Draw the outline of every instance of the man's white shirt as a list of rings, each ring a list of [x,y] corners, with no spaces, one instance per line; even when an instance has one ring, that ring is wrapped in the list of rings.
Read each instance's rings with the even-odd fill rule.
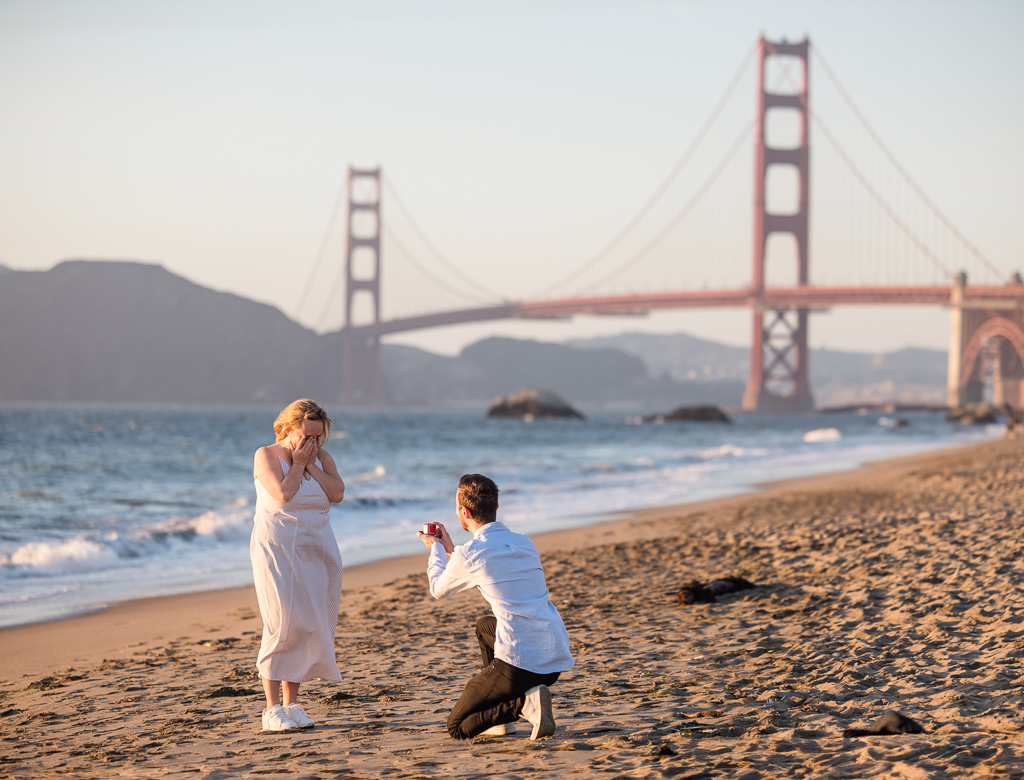
[[[569,646],[569,638],[559,613],[550,600],[538,551],[528,536],[510,531],[503,523],[496,521],[478,528],[471,541],[456,547],[449,558],[440,542],[431,546],[427,569],[430,593],[437,599],[476,587],[490,605],[497,620],[494,656],[516,667],[540,674],[566,671],[574,665]]]

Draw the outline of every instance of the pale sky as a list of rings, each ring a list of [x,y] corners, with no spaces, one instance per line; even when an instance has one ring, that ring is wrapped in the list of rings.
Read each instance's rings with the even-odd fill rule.
[[[408,265],[407,252],[455,287],[463,282],[424,248],[423,235],[463,277],[508,299],[528,298],[592,258],[620,232],[684,156],[734,79],[736,87],[705,141],[633,242],[644,246],[681,209],[736,140],[740,149],[696,212],[646,262],[628,266],[629,240],[601,260],[590,282],[557,293],[743,286],[750,282],[752,143],[742,133],[755,114],[756,81],[751,52],[760,35],[794,41],[807,37],[900,167],[1002,276],[1024,269],[1019,215],[1024,212],[1024,49],[1017,39],[1024,26],[1024,4],[1011,0],[861,0],[854,2],[743,0],[555,0],[508,3],[446,0],[0,0],[0,264],[19,270],[45,270],[66,259],[153,261],[198,284],[272,304],[303,324],[322,332],[341,327],[345,216],[335,211],[349,165],[384,169],[384,316],[481,304],[447,298]],[[936,283],[939,263],[959,271],[966,256],[861,132],[823,66],[811,58],[811,110],[829,124],[811,128],[811,283]],[[675,313],[628,319],[581,318],[567,323],[490,323],[427,331],[391,339],[448,354],[488,334],[556,340],[624,330],[681,331],[734,344],[748,344],[751,315],[742,309]],[[846,309],[812,317],[811,345],[871,351],[913,346],[946,348],[949,316],[942,309]],[[846,137],[844,151],[921,240],[934,243],[935,262],[922,261],[864,193],[826,137]],[[592,286],[607,271],[629,267],[604,287]]]

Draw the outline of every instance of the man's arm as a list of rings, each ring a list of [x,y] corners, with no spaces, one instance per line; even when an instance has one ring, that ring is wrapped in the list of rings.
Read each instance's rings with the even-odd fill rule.
[[[437,600],[476,586],[469,569],[463,556],[463,549],[456,547],[449,558],[440,542],[431,545],[427,569],[429,593]]]

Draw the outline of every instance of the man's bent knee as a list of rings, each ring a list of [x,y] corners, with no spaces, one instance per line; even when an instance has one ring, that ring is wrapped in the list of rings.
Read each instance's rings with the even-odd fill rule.
[[[447,721],[447,729],[449,734],[453,739],[460,740],[470,739],[471,735],[466,734],[463,728],[464,719],[456,719],[454,715],[450,715]]]

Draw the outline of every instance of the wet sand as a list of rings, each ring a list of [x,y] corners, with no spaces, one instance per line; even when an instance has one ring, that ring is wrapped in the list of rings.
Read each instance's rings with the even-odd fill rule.
[[[348,570],[336,642],[344,682],[303,685],[302,700],[318,726],[302,733],[261,733],[262,694],[253,664],[262,626],[250,588],[132,602],[82,618],[0,631],[0,777],[411,777],[661,777],[1024,778],[1024,441],[995,442],[870,465],[858,472],[777,483],[752,496],[639,512],[604,525],[537,536],[553,600],[565,618],[578,664],[552,688],[558,729],[552,738],[530,742],[526,723],[517,735],[453,742],[443,727],[448,712],[479,661],[472,625],[488,608],[476,592],[434,602],[425,591],[425,555]],[[741,575],[756,585],[706,604],[680,605],[676,597],[682,583]],[[845,728],[864,728],[892,709],[922,724],[925,733],[843,738]]]

